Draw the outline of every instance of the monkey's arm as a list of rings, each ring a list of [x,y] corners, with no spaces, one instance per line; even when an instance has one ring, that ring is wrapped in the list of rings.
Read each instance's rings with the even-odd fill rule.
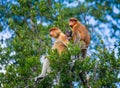
[[[64,42],[60,40],[56,40],[52,48],[53,49],[57,49],[57,50],[59,54],[59,55],[64,51],[67,46]]]
[[[80,35],[79,31],[75,30],[77,31],[73,33],[74,43],[75,44],[79,44],[81,39],[81,35]]]

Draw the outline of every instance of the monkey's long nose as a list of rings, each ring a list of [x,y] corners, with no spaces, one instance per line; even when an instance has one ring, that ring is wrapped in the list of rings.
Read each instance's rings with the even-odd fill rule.
[[[49,33],[50,36],[52,36],[52,33]]]
[[[72,28],[74,26],[70,25],[68,25]]]
[[[73,27],[72,24],[69,23],[69,26],[72,28]]]

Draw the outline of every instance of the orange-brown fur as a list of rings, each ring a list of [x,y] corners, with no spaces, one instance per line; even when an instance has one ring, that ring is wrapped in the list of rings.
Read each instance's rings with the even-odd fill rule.
[[[58,53],[60,54],[66,49],[68,42],[68,40],[66,36],[59,28],[55,27],[54,27],[50,29],[50,36],[56,39],[53,46],[52,45],[52,49],[57,49]]]
[[[88,45],[90,44],[90,36],[87,29],[86,28],[86,27],[75,18],[70,18],[69,21],[69,25],[72,29],[72,37],[75,44],[78,44],[82,42],[82,44],[80,48],[81,48],[81,50],[82,58],[85,59]],[[83,76],[84,76],[86,72],[85,73],[84,71],[80,73],[79,76],[81,80],[84,85],[85,86],[87,87],[85,88],[89,88],[88,81],[88,80],[83,78]]]
[[[70,27],[71,26],[73,35],[73,39],[75,41],[79,36],[80,38],[80,40],[85,42],[86,44],[86,49],[90,43],[90,36],[88,31],[85,26],[81,23],[75,18],[70,18],[69,23]]]
[[[90,36],[88,31],[85,26],[81,23],[75,18],[70,18],[69,21],[69,25],[72,29],[72,37],[75,44],[80,44],[81,41],[82,43],[82,44],[80,48],[81,48],[81,51],[83,59],[86,57],[87,48],[90,43]]]

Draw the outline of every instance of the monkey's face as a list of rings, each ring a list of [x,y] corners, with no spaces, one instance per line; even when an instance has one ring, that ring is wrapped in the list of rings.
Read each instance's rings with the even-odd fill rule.
[[[57,30],[53,30],[51,31],[50,31],[49,35],[54,38],[58,38],[59,35]]]
[[[73,27],[77,22],[77,19],[73,18],[70,18],[69,21],[69,25],[72,29]]]

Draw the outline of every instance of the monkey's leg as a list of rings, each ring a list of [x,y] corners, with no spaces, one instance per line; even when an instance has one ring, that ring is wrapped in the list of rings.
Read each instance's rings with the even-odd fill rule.
[[[82,59],[85,59],[86,57],[87,52],[87,48],[85,42],[83,41],[81,41],[81,51]]]
[[[82,57],[84,60],[86,57],[87,49],[81,49]]]
[[[40,75],[36,77],[35,76],[35,81],[37,81],[39,79],[43,79],[46,75],[47,72],[50,71],[50,65],[49,67],[50,64],[48,59],[46,57],[43,62],[42,71]]]

